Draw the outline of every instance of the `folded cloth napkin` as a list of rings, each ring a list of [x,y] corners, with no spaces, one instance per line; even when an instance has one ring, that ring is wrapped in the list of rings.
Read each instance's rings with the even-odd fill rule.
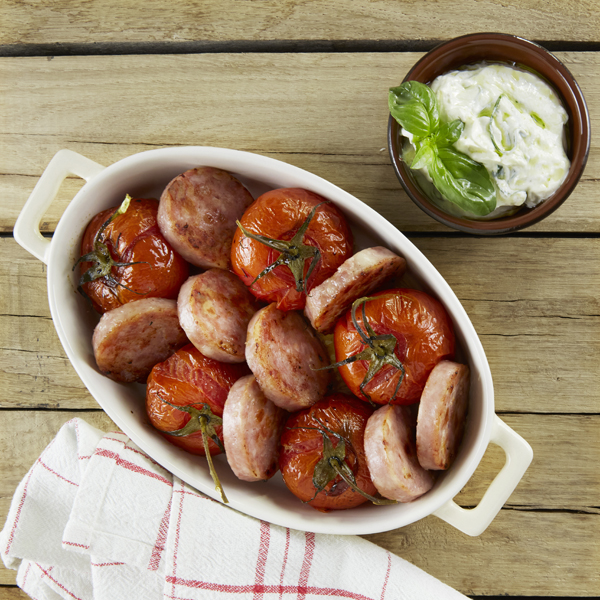
[[[254,600],[314,599],[324,597],[364,600],[453,600],[465,597],[411,564],[358,537],[326,535],[291,530],[243,515],[197,492],[151,459],[122,433],[104,434],[78,418],[66,423],[22,480],[13,498],[7,521],[0,535],[0,553],[6,566],[18,570],[16,583],[35,600],[142,600],[197,600],[227,598]]]

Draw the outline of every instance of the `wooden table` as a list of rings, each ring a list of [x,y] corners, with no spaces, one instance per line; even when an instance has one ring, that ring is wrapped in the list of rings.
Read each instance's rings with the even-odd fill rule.
[[[0,231],[0,338],[0,458],[0,516],[3,521],[17,483],[64,422],[77,415],[104,429],[114,427],[78,379],[58,340],[48,310],[45,266],[18,247],[11,234],[15,219],[50,158],[61,148],[69,148],[105,165],[142,150],[178,145],[211,145],[251,151],[284,160],[322,176],[368,203],[401,230],[424,252],[456,292],[477,329],[492,368],[498,415],[532,444],[535,458],[524,478],[488,530],[477,538],[469,538],[433,516],[397,531],[366,536],[472,597],[509,596],[600,596],[600,387],[598,377],[600,354],[600,151],[594,139],[584,177],[566,204],[546,220],[522,233],[491,239],[463,235],[437,224],[413,205],[395,179],[386,148],[387,88],[400,82],[411,65],[438,41],[477,31],[502,31],[533,39],[555,52],[575,75],[588,102],[594,131],[600,126],[600,7],[596,1],[526,0],[496,4],[488,0],[445,2],[366,0],[317,2],[302,0],[148,2],[43,0],[4,2],[0,7]],[[502,451],[491,446],[474,476],[456,500],[464,507],[474,506],[504,461]],[[68,178],[41,224],[50,237],[65,207],[84,182]],[[0,599],[25,597],[15,586],[14,571],[0,570]]]

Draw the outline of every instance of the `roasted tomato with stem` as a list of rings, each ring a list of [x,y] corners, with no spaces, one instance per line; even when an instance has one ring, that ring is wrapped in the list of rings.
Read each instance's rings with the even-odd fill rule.
[[[390,504],[395,502],[373,496],[377,491],[371,480],[366,461],[363,441],[366,424],[373,411],[367,404],[346,394],[333,394],[316,403],[312,407],[293,414],[288,418],[281,440],[279,465],[285,484],[294,495],[317,510],[325,512],[332,510],[353,508],[369,500],[377,504]]]
[[[159,297],[175,299],[182,284],[188,278],[188,263],[173,249],[160,232],[157,222],[158,201],[154,199],[132,199],[128,194],[121,206],[108,209],[96,215],[86,227],[81,246],[81,256],[74,267],[80,264],[81,274],[79,289],[90,299],[95,310],[102,314],[114,308],[142,298]]]
[[[342,213],[330,202],[318,194],[299,188],[286,188],[269,191],[257,198],[244,213],[233,239],[231,256],[233,269],[256,297],[267,302],[275,302],[280,310],[300,310],[304,308],[307,294],[315,287],[331,276],[344,261],[352,255],[353,236]]]
[[[426,293],[415,289],[399,288],[380,292],[370,297],[360,298],[353,303],[352,307],[336,324],[334,332],[334,344],[337,363],[331,367],[337,366],[341,376],[352,393],[358,397],[373,403],[406,405],[418,402],[430,372],[442,360],[453,359],[455,349],[455,335],[449,316],[440,302]]]
[[[230,364],[217,361],[204,356],[191,343],[182,348],[165,361],[154,366],[147,381],[146,400],[146,410],[152,424],[171,443],[193,454],[206,455],[211,475],[224,502],[228,502],[214,468],[211,456],[223,452],[222,418],[224,405],[230,389],[239,378],[250,373],[245,364]]]

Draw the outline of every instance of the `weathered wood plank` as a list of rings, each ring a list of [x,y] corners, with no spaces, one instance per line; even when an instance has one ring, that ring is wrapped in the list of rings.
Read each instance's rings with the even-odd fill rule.
[[[539,40],[599,41],[600,24],[597,8],[593,0],[539,3],[535,0],[510,1],[499,4],[489,0],[480,1],[470,0],[444,5],[442,15],[438,7],[421,0],[400,3],[390,0],[345,2],[337,0],[316,3],[308,0],[270,0],[248,3],[231,0],[194,1],[170,3],[160,0],[145,1],[143,12],[134,1],[105,0],[94,2],[78,2],[44,0],[35,4],[35,10],[26,2],[4,2],[0,14],[0,43],[7,44],[134,42],[161,42],[261,40],[414,40],[447,39],[475,31],[499,31]]]
[[[464,593],[484,594],[494,589],[511,595],[553,594],[593,595],[599,590],[596,566],[600,550],[600,515],[594,507],[600,487],[600,442],[596,435],[600,422],[600,417],[539,415],[505,415],[505,421],[530,441],[534,450],[534,462],[502,511],[483,535],[477,538],[468,538],[433,516],[397,531],[373,535],[367,538],[414,563]],[[31,465],[62,424],[74,416],[79,416],[103,430],[111,430],[115,427],[104,413],[66,413],[59,411],[3,412],[3,427],[0,433],[0,454],[4,457],[0,482],[0,519],[4,522],[14,490]],[[463,507],[476,504],[503,461],[495,452],[488,452],[474,476],[457,500]],[[0,584],[14,583],[14,572],[0,568]],[[520,566],[526,557],[528,562],[527,573]],[[14,444],[15,437],[22,441],[18,446]]]
[[[0,188],[3,198],[0,231],[11,231],[17,216],[51,157],[61,148],[70,148],[106,165],[140,151],[172,145],[210,145],[245,150],[279,158],[320,175],[365,201],[403,231],[451,231],[417,209],[401,189],[387,155],[387,88],[399,82],[421,53],[355,53],[351,54],[225,54],[166,56],[112,56],[0,59],[0,139],[4,148],[0,155]],[[588,165],[579,186],[563,207],[529,231],[600,232],[600,210],[596,201],[600,176],[600,155],[595,137]],[[600,126],[600,85],[595,75],[600,68],[600,53],[560,53],[560,57],[577,77],[589,104],[594,129]],[[44,231],[52,231],[68,202],[83,182],[69,178],[41,224]]]
[[[0,600],[28,600],[31,598],[17,587],[0,587]],[[6,583],[9,584],[14,583],[15,579],[15,572],[11,570],[10,574],[14,576]]]
[[[597,497],[600,491],[600,438],[597,434],[600,416],[558,415],[523,415],[507,414],[500,416],[503,421],[517,432],[531,444],[534,455],[533,461],[525,475],[507,502],[507,507],[530,510],[543,509],[579,511],[600,515],[600,504]],[[463,507],[472,507],[477,505],[493,479],[504,465],[505,457],[503,450],[494,445],[490,445],[474,475],[455,500]]]
[[[21,249],[14,240],[5,238],[0,240],[0,254],[6,261],[0,271],[0,283],[6,292],[0,298],[0,379],[4,400],[3,405],[22,406],[96,408],[97,405],[73,369],[60,343],[50,315],[46,289],[46,266]]]
[[[465,307],[481,339],[489,360],[495,384],[497,410],[514,412],[597,413],[600,387],[596,374],[600,356],[600,240],[587,239],[467,238],[416,238],[415,243],[446,279]],[[85,389],[65,355],[51,321],[47,302],[45,266],[22,250],[13,239],[0,239],[0,284],[6,292],[0,298],[0,376],[2,383],[1,406],[12,407],[96,408],[97,404]]]
[[[366,537],[371,541],[402,557],[465,594],[476,595],[488,595],[492,590],[503,595],[596,596],[600,595],[600,581],[597,567],[600,551],[597,541],[600,530],[600,515],[557,513],[543,513],[502,510],[490,526],[481,536],[474,538],[466,536],[434,517],[429,517],[403,529]]]

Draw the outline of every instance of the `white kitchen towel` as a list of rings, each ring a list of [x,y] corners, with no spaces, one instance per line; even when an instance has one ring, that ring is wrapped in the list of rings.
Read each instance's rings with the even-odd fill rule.
[[[183,600],[230,598],[254,600],[314,599],[323,597],[374,600],[453,600],[465,597],[404,560],[360,538],[351,536],[332,536],[290,530],[245,516],[203,495],[164,470],[121,433],[102,434],[77,418],[67,423],[29,471],[14,496],[7,521],[0,535],[0,552],[7,567],[18,568],[17,583],[31,596],[39,600],[62,598],[70,600],[160,599]]]
[[[161,600],[164,577],[164,549],[168,527],[173,483],[171,474],[141,451],[127,436],[121,433],[109,433],[102,438],[89,462],[62,538],[63,548],[91,556],[94,598],[140,598]],[[131,580],[136,582],[132,589]]]
[[[249,600],[292,599],[315,600],[325,597],[361,600],[453,600],[465,597],[413,565],[375,545],[358,537],[317,534],[292,530],[260,521],[224,507],[219,503],[200,494],[175,477],[167,549],[167,566],[164,595],[165,599],[204,600],[222,598]]]
[[[6,523],[0,535],[0,553],[6,567],[18,569],[17,584],[33,598],[55,598],[57,593],[61,597],[93,599],[90,558],[61,549],[62,535],[70,516],[83,474],[92,455],[103,434],[83,421],[75,419],[68,422],[38,458],[19,485],[13,498]],[[65,596],[66,590],[73,594]]]

